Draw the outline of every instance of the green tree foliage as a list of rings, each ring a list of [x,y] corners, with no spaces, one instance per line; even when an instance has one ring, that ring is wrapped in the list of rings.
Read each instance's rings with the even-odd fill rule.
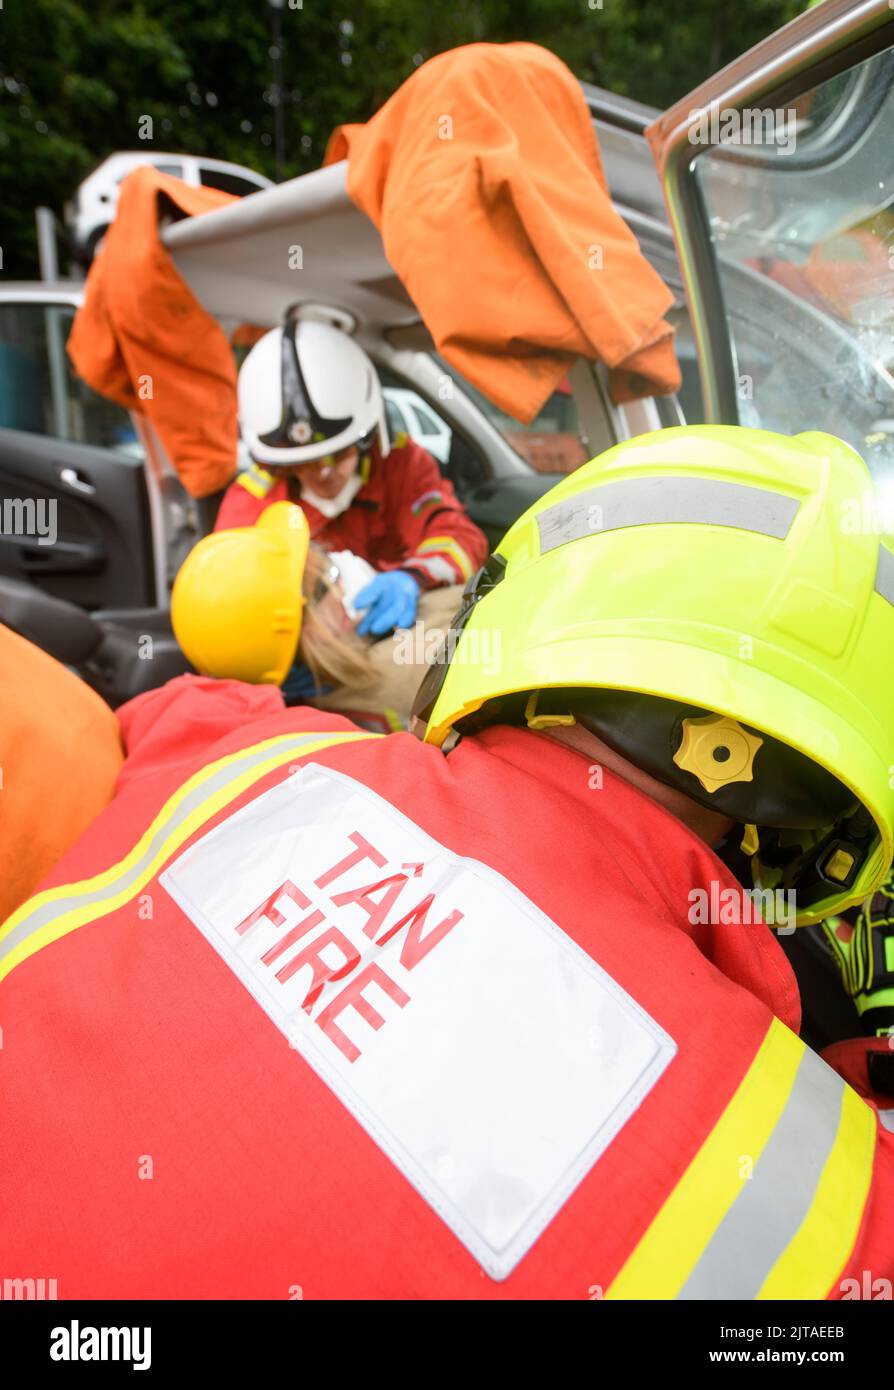
[[[275,178],[272,10],[265,0],[6,0],[0,12],[0,241],[6,278],[36,274],[33,207],[45,203],[58,213],[89,169],[114,150],[139,149],[150,116],[154,149],[201,153],[246,164]],[[716,0],[520,0],[453,0],[447,5],[415,0],[286,0],[281,11],[286,178],[318,165],[330,130],[342,121],[366,120],[419,63],[439,52],[467,42],[525,40],[542,43],[560,55],[581,78],[660,107],[674,100],[801,9],[800,0],[752,0],[733,7]]]

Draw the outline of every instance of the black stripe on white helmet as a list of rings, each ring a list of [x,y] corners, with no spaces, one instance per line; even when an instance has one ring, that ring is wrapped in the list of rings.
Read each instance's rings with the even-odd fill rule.
[[[389,450],[381,388],[374,366],[361,346],[339,328],[315,320],[292,319],[264,336],[249,352],[239,374],[239,411],[242,434],[252,458],[267,467],[302,465],[355,445],[367,450],[377,434],[383,457]]]

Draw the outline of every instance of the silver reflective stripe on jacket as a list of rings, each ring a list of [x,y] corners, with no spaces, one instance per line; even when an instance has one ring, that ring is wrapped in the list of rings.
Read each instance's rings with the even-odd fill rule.
[[[807,1216],[838,1133],[845,1083],[839,1075],[807,1048],[797,1071],[790,1096],[774,1130],[742,1190],[714,1234],[679,1295],[684,1300],[736,1299],[752,1300]]]

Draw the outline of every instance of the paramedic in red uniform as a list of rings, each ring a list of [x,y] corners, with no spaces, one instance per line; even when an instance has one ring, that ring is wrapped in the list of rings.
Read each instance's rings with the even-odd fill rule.
[[[892,862],[894,740],[894,548],[869,530],[845,534],[841,503],[871,504],[871,476],[852,449],[827,435],[780,436],[733,428],[687,427],[632,439],[567,478],[518,521],[469,587],[447,664],[434,664],[417,697],[418,732],[376,737],[325,711],[283,707],[276,687],[184,676],[119,711],[129,753],[114,802],[0,933],[0,1106],[1,1270],[53,1275],[61,1298],[366,1298],[843,1298],[884,1296],[894,1277],[894,1057],[884,1037],[858,1037],[817,1056],[800,1039],[796,980],[762,912],[787,929],[819,920],[872,893]],[[501,636],[500,661],[474,660],[482,630]]]
[[[471,521],[429,453],[404,435],[389,444],[382,392],[373,364],[360,346],[344,332],[325,322],[290,318],[283,327],[270,331],[251,349],[239,373],[240,430],[254,464],[232,483],[222,502],[215,529],[250,526],[271,503],[286,499],[300,504],[308,519],[312,538],[331,552],[351,551],[380,571],[353,601],[363,614],[357,633],[381,637],[395,628],[413,626],[420,590],[465,583],[486,558],[488,547],[484,535]]]

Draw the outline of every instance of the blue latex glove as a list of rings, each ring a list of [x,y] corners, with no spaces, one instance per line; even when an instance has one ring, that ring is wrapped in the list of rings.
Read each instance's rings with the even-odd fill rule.
[[[379,574],[356,595],[354,605],[357,610],[367,610],[357,628],[358,635],[384,636],[397,627],[410,627],[415,620],[419,595],[419,584],[408,571],[396,570]]]

